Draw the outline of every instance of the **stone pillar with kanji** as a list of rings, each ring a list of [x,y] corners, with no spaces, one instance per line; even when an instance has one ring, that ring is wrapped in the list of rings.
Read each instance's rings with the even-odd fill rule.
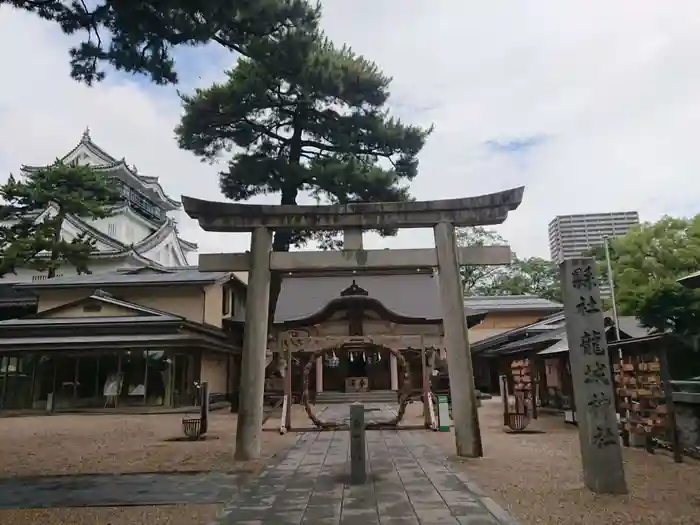
[[[620,433],[614,405],[615,386],[608,353],[600,294],[599,281],[596,277],[595,260],[589,257],[564,261],[560,267],[570,364],[574,393],[582,461],[584,484],[595,493],[626,494],[627,490],[623,466]]]

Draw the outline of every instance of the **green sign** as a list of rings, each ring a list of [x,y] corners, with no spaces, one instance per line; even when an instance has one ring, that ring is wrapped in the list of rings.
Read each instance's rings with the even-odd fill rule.
[[[442,432],[449,432],[452,422],[449,413],[449,400],[448,396],[438,396],[438,430]]]

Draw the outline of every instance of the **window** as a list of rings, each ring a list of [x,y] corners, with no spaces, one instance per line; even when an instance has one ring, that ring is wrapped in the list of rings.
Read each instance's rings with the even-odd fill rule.
[[[230,291],[228,287],[222,287],[222,316],[228,316],[230,312],[230,307],[231,305],[230,300],[231,296],[230,295]]]
[[[102,305],[98,303],[89,303],[85,305],[84,304],[83,311],[86,312],[100,312],[102,309]]]
[[[33,276],[32,277],[32,281],[40,281],[47,280],[49,276],[45,275],[35,275]],[[55,273],[57,274],[53,277],[61,277],[64,275],[61,273]]]
[[[116,225],[112,223],[111,223],[109,224],[108,225],[108,234],[113,237],[116,237]]]

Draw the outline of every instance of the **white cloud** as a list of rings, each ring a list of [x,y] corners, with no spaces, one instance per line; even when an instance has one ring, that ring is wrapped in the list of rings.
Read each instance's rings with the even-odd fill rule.
[[[520,255],[547,255],[547,223],[555,214],[638,209],[644,219],[656,219],[661,213],[684,214],[699,212],[700,185],[694,171],[700,160],[695,132],[700,122],[700,106],[695,99],[700,88],[700,7],[693,0],[581,1],[576,2],[504,0],[500,2],[403,0],[399,5],[393,0],[326,0],[324,24],[331,37],[376,60],[393,79],[393,106],[408,121],[437,125],[421,157],[421,172],[412,189],[419,199],[477,195],[523,184],[527,187],[523,204],[500,229]],[[4,66],[0,91],[0,173],[16,172],[21,164],[42,164],[70,149],[88,124],[96,141],[115,156],[124,156],[144,173],[159,175],[171,195],[185,194],[214,199],[219,197],[216,170],[177,148],[172,131],[180,115],[174,87],[157,88],[112,73],[108,82],[88,89],[68,77],[67,39],[51,26],[22,13],[4,8],[0,13],[0,63]],[[189,221],[182,221],[183,236],[199,241],[203,252],[246,249],[245,236],[206,234]],[[485,143],[526,138],[545,135],[547,141],[520,154],[494,153]],[[431,244],[430,233],[405,232],[392,240],[370,239],[371,246],[405,247]],[[190,83],[209,82],[231,63],[231,56],[216,54]]]

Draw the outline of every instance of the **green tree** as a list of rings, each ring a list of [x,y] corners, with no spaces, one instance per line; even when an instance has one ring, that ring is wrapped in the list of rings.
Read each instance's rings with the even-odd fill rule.
[[[562,297],[559,270],[555,262],[536,257],[521,259],[514,255],[513,263],[504,271],[497,274],[482,290],[484,295],[533,295],[555,301],[560,302]]]
[[[505,266],[475,266],[460,266],[460,271],[465,295],[489,295],[484,291],[488,291],[493,280],[503,273],[508,271],[509,268]],[[456,233],[458,246],[463,247],[481,247],[488,246],[507,245],[506,241],[503,237],[493,230],[482,227],[459,228]]]
[[[620,315],[636,315],[646,327],[661,331],[672,330],[681,335],[700,332],[700,295],[694,290],[690,290],[679,284],[676,280],[700,269],[700,214],[691,219],[667,217],[653,223],[648,222],[635,227],[625,235],[610,240],[609,247],[617,304]],[[603,248],[595,251],[601,270],[598,274],[606,279],[607,275]]]
[[[83,34],[84,38],[79,45],[70,49],[71,76],[89,85],[104,78],[103,63],[130,73],[146,74],[156,84],[176,83],[178,79],[173,53],[178,48],[194,47],[210,44],[220,45],[233,52],[259,59],[270,59],[271,48],[284,49],[288,56],[275,55],[278,63],[282,63],[308,45],[308,40],[298,38],[296,34],[307,34],[315,28],[321,9],[302,0],[205,0],[199,1],[177,0],[99,0],[92,2],[77,0],[0,0],[0,8],[5,4],[28,11],[57,24],[66,35]]]
[[[28,268],[47,273],[48,278],[54,277],[58,268],[65,263],[75,266],[77,273],[89,273],[88,263],[95,242],[86,232],[68,241],[62,238],[61,228],[68,215],[89,219],[107,217],[111,206],[118,202],[119,196],[112,182],[89,167],[57,162],[52,166],[33,172],[18,180],[11,175],[6,183],[0,186],[0,199],[5,203],[0,209],[0,219],[5,225],[0,227],[0,278],[8,273],[13,273],[19,268]],[[44,213],[51,205],[56,213]]]
[[[374,64],[345,47],[338,49],[325,39],[320,39],[294,72],[291,68],[273,69],[270,64],[242,58],[228,73],[226,82],[196,91],[193,96],[183,96],[184,114],[176,132],[180,147],[193,152],[204,160],[216,161],[222,153],[234,151],[225,170],[220,173],[220,187],[225,196],[237,202],[259,195],[280,194],[280,204],[293,205],[302,194],[311,195],[320,202],[341,203],[376,201],[402,201],[410,198],[407,183],[417,175],[417,156],[431,130],[405,124],[389,115],[385,105],[389,96],[390,79]],[[287,251],[292,245],[301,246],[313,236],[308,232],[291,233],[280,231],[275,233],[273,247],[274,251]],[[271,285],[271,309],[275,307],[280,283],[274,279]],[[326,244],[339,245],[326,235]]]

